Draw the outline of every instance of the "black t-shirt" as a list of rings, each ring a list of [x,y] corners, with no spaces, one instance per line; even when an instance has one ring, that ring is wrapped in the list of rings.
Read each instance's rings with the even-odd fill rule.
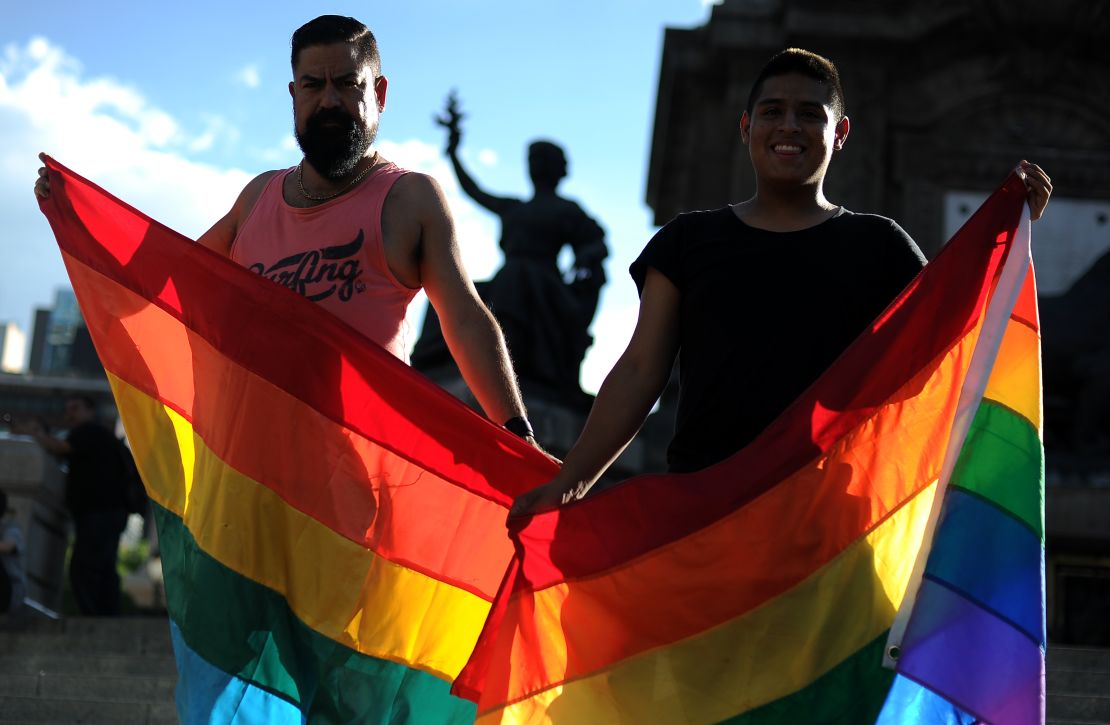
[[[76,426],[70,430],[66,439],[71,448],[71,453],[67,456],[68,468],[66,491],[66,503],[71,512],[76,515],[92,511],[126,510],[125,476],[119,448],[121,444],[111,431],[94,421]]]
[[[682,214],[658,231],[629,270],[641,293],[648,266],[664,274],[680,290],[680,392],[674,437],[668,450],[669,470],[676,472],[699,470],[720,461],[746,446],[830,366],[922,269],[926,260],[914,242],[895,222],[884,217],[842,210],[829,220],[805,230],[781,233],[749,227],[728,208]]]

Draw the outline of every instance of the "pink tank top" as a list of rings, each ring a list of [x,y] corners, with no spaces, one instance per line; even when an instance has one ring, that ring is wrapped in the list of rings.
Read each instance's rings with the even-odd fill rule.
[[[347,193],[311,208],[296,208],[285,202],[282,191],[284,179],[295,167],[275,175],[266,186],[231,245],[230,256],[237,263],[316,302],[397,357],[407,361],[409,331],[404,313],[418,290],[405,287],[388,268],[381,231],[381,213],[386,196],[393,185],[406,171],[389,162]]]

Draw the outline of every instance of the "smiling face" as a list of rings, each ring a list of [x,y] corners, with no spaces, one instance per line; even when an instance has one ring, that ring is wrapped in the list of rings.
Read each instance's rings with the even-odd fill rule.
[[[374,77],[372,65],[359,61],[356,46],[348,43],[306,46],[301,52],[289,88],[293,101],[295,134],[308,163],[324,177],[340,179],[352,173],[371,147],[377,132],[381,112],[384,108],[387,82],[384,77]]]
[[[741,133],[743,141],[748,147],[758,182],[761,186],[794,187],[821,186],[834,150],[841,148],[847,136],[849,125],[847,117],[836,118],[828,87],[822,82],[798,72],[766,78],[749,114],[746,110],[741,119]]]

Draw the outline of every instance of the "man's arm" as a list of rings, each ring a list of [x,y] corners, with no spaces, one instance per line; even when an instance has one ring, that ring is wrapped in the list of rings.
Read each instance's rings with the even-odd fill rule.
[[[72,451],[72,447],[68,441],[47,435],[40,423],[34,419],[30,419],[13,424],[13,433],[30,436],[44,450],[56,456],[64,457],[70,455]]]
[[[463,267],[453,225],[442,190],[434,180],[422,174],[409,174],[395,184],[396,198],[390,201],[390,224],[399,227],[390,231],[402,238],[415,236],[419,280],[439,317],[445,341],[464,379],[489,419],[500,425],[512,418],[526,414],[500,327],[479,297]]]
[[[38,445],[48,452],[54,455],[64,457],[72,454],[72,447],[66,440],[58,439],[41,432],[35,431],[30,433],[31,437],[35,440]]]
[[[639,317],[629,345],[601,386],[586,423],[578,439],[567,455],[560,473],[551,482],[518,497],[511,508],[510,516],[527,515],[556,507],[562,503],[585,496],[597,480],[625,448],[640,428],[668,380],[679,346],[679,291],[669,279],[653,268],[648,268],[640,304]]]
[[[238,233],[239,227],[246,219],[270,179],[279,172],[275,171],[267,171],[254,178],[242,190],[229,212],[197,239],[197,243],[207,247],[224,256],[228,256],[233,242]]]

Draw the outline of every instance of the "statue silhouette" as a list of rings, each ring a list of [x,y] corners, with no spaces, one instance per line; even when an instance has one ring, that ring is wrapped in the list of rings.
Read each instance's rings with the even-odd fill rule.
[[[528,149],[529,170],[535,193],[529,200],[496,196],[480,188],[461,163],[458,154],[462,116],[456,95],[449,95],[444,116],[436,120],[449,131],[446,151],[465,194],[501,219],[501,245],[505,263],[490,281],[475,285],[501,325],[524,391],[555,396],[557,400],[577,400],[583,396],[578,382],[580,365],[592,340],[588,332],[605,278],[602,263],[608,253],[604,240],[604,230],[573,201],[557,195],[558,183],[568,174],[564,150],[550,141],[534,141]],[[412,357],[413,366],[423,370],[443,363],[446,350],[431,309]],[[571,269],[564,274],[557,265],[558,255],[565,245],[573,249],[574,259]]]

